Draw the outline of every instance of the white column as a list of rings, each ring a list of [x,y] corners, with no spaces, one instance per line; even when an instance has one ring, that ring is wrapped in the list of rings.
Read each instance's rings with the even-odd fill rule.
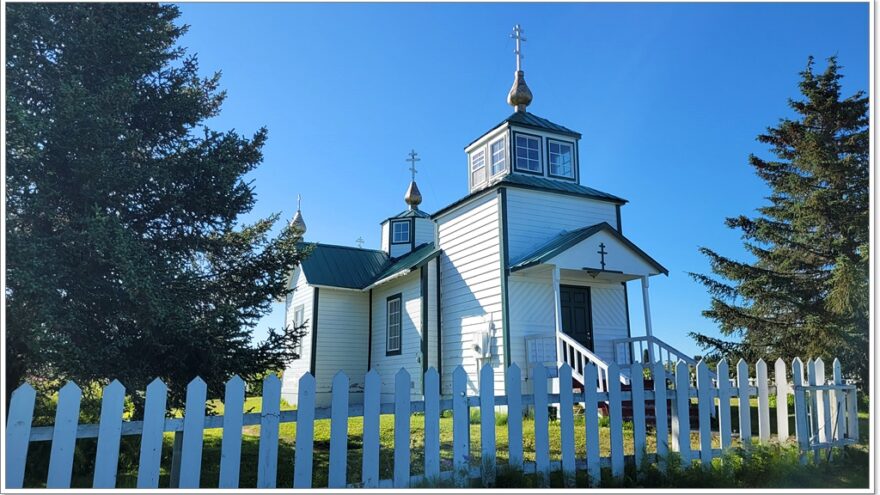
[[[647,275],[643,275],[641,281],[643,299],[644,315],[646,331],[646,335],[648,338],[648,348],[649,360],[653,363],[655,360],[653,346],[653,337],[651,316],[649,294],[649,280]]]
[[[552,280],[554,294],[555,310],[555,329],[557,333],[562,333],[561,309],[560,286],[560,270],[558,266],[553,265]]]

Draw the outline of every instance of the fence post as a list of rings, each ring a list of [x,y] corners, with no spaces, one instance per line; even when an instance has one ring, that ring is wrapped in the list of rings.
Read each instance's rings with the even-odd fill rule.
[[[560,398],[560,425],[561,447],[561,460],[563,475],[563,482],[565,487],[573,487],[575,480],[575,456],[574,433],[573,399],[572,394],[572,372],[571,367],[565,363],[559,368]]]
[[[535,408],[534,421],[536,473],[540,487],[548,487],[550,471],[549,446],[549,429],[547,386],[547,368],[540,364],[536,364],[533,375],[535,378],[533,383]]]
[[[225,384],[225,394],[219,482],[218,488],[238,488],[240,475],[243,415],[246,385],[243,379],[236,374]]]
[[[424,459],[425,464],[424,469],[426,480],[431,481],[439,481],[440,471],[440,432],[439,423],[440,415],[439,402],[440,398],[439,385],[439,374],[435,368],[430,367],[425,374],[425,396]]]
[[[599,447],[598,404],[597,394],[598,374],[597,366],[591,362],[587,362],[583,368],[584,384],[584,402],[585,432],[588,479],[588,485],[597,486],[601,481],[600,454]]]
[[[257,488],[276,488],[277,473],[278,451],[278,442],[280,422],[280,393],[281,385],[279,379],[271,372],[263,379],[263,393],[261,409],[260,441],[258,449]],[[296,438],[297,451],[299,451],[300,436],[298,434]],[[303,382],[301,378],[299,386],[302,387]],[[300,388],[300,398],[304,394]]]
[[[718,414],[719,422],[719,437],[721,449],[726,450],[730,448],[732,442],[731,433],[731,415],[730,402],[731,392],[730,388],[729,367],[727,359],[723,359],[717,364],[716,371],[718,383],[719,410]]]
[[[832,424],[832,433],[835,443],[839,443],[844,437],[844,418],[845,406],[843,406],[845,392],[841,389],[837,388],[829,395],[831,400]],[[832,378],[833,384],[837,387],[842,386],[843,384],[840,362],[836,357],[832,363]]]
[[[481,456],[481,470],[483,486],[487,487],[495,484],[495,463],[496,453],[494,407],[494,370],[490,363],[485,363],[480,371],[479,380],[480,412]]]
[[[69,488],[72,474],[72,467],[79,416],[81,396],[81,390],[73,381],[68,381],[58,394],[58,407],[56,412],[48,474],[46,488]]]
[[[187,385],[186,404],[184,423],[184,436],[181,451],[181,459],[180,488],[199,488],[200,480],[203,440],[207,386],[200,377],[196,377]]]
[[[171,467],[169,475],[169,488],[179,488],[180,484],[180,478],[181,460],[183,437],[183,430],[179,431],[175,431],[173,435],[171,454]]]
[[[453,461],[454,477],[457,487],[465,487],[469,478],[469,415],[467,399],[467,374],[462,365],[457,365],[453,372]]]
[[[523,414],[521,388],[521,371],[516,363],[511,363],[507,370],[505,387],[508,400],[508,445],[509,465],[514,468],[521,471],[523,467],[523,455],[522,424]]]
[[[787,441],[789,437],[788,399],[789,387],[786,371],[786,366],[784,361],[780,357],[775,361],[774,368],[774,379],[776,387],[776,403],[777,431],[778,441],[783,442]]]
[[[618,478],[622,477],[624,473],[623,432],[622,407],[622,397],[620,381],[620,372],[617,363],[611,363],[608,367],[608,377],[610,429],[611,468],[613,477]]]
[[[347,458],[348,424],[349,378],[341,369],[335,375],[332,382],[331,413],[331,430],[328,479],[328,488],[345,488],[347,484]]]
[[[661,470],[665,472],[667,465],[666,459],[669,449],[668,441],[669,435],[668,429],[667,406],[667,386],[666,371],[662,361],[658,361],[651,366],[653,366],[652,375],[654,379],[654,394],[655,398],[654,405],[655,412],[656,452],[658,459],[658,464]]]
[[[810,441],[813,446],[813,452],[814,462],[818,462],[821,458],[820,449],[816,445],[819,438],[820,425],[818,417],[819,410],[818,403],[818,396],[817,391],[813,389],[810,392],[808,404],[810,423]],[[808,359],[807,364],[807,379],[810,386],[817,386],[816,367],[816,362],[812,359]]]
[[[22,488],[24,479],[25,468],[35,402],[36,390],[26,382],[12,392],[9,408],[6,430],[6,488],[11,489]],[[18,455],[8,455],[15,451]]]
[[[163,443],[163,438],[167,392],[167,386],[157,377],[147,386],[139,462],[137,488],[157,488],[159,480],[161,455]]]
[[[756,365],[756,372],[758,396],[758,414],[759,440],[763,443],[769,441],[770,437],[769,391],[767,365],[763,359],[759,359]]]
[[[749,378],[749,374],[748,365],[744,359],[740,359],[737,364],[737,380],[739,403],[738,411],[739,413],[739,426],[740,438],[743,448],[747,449],[751,447],[751,428]]]
[[[644,386],[644,365],[640,362],[632,363],[630,374],[631,382],[633,422],[634,458],[637,470],[643,461],[646,447],[646,428],[645,409]]]
[[[293,485],[294,488],[311,488],[313,471],[314,427],[316,380],[310,373],[306,373],[300,378],[298,386],[298,397]]]
[[[690,429],[690,400],[689,396],[690,382],[689,367],[681,358],[676,365],[675,377],[676,389],[675,393],[676,399],[676,415],[678,419],[678,436],[677,434],[679,452],[681,456],[684,466],[690,466],[691,462]]]
[[[702,359],[698,363],[696,369],[696,380],[698,400],[699,427],[700,435],[700,459],[703,466],[710,466],[712,457],[711,411],[713,404],[712,385],[709,373],[708,367]]]
[[[805,396],[803,388],[803,364],[798,356],[792,361],[792,374],[795,402],[794,406],[795,410],[795,417],[796,437],[799,447],[801,464],[806,464],[807,460],[806,454],[809,447],[809,433],[807,425],[807,412]]]
[[[380,416],[381,378],[375,369],[371,369],[365,376],[363,433],[362,466],[362,483],[365,488],[377,488],[379,483],[380,431]]]
[[[115,488],[121,436],[122,418],[124,408],[125,388],[118,380],[114,380],[103,389],[98,439],[93,482],[93,488]]]
[[[817,397],[818,401],[818,419],[820,426],[819,434],[820,442],[826,443],[830,443],[832,438],[831,425],[831,412],[830,408],[831,396],[830,392],[826,391],[818,391]],[[816,371],[816,379],[817,385],[826,385],[825,363],[821,357],[816,359],[815,363]],[[826,452],[830,452],[830,447]]]

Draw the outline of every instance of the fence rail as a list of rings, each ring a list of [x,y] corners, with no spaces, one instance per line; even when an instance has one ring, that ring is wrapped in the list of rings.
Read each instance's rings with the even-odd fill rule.
[[[515,364],[507,368],[504,395],[495,395],[493,367],[485,365],[479,375],[479,395],[467,396],[468,376],[461,366],[452,373],[453,397],[440,398],[438,373],[432,368],[426,372],[424,400],[411,401],[410,376],[403,368],[395,376],[395,402],[380,404],[381,380],[375,369],[366,374],[363,404],[349,404],[349,378],[341,372],[333,379],[331,408],[315,408],[315,379],[307,373],[299,382],[298,410],[280,411],[280,381],[272,374],[264,380],[261,413],[244,413],[245,382],[236,376],[226,384],[223,416],[205,416],[206,384],[198,377],[188,385],[184,418],[166,418],[167,386],[157,378],[147,388],[143,421],[122,421],[125,388],[115,380],[104,389],[99,425],[78,425],[81,389],[70,381],[59,392],[54,426],[32,427],[36,392],[26,383],[12,393],[6,429],[6,488],[22,488],[29,443],[52,441],[46,488],[70,487],[76,439],[98,438],[93,488],[115,488],[121,436],[141,435],[137,488],[158,488],[164,432],[175,432],[172,483],[181,488],[199,487],[204,429],[223,428],[218,487],[239,487],[243,426],[260,425],[259,458],[256,468],[258,488],[275,488],[278,470],[279,426],[285,423],[296,423],[293,488],[312,487],[315,420],[330,419],[328,487],[408,487],[432,480],[464,486],[472,479],[481,479],[485,487],[494,484],[496,473],[495,407],[507,407],[508,465],[548,480],[551,471],[562,470],[565,484],[572,487],[575,471],[586,471],[591,484],[599,483],[602,468],[609,468],[613,477],[623,476],[625,463],[653,463],[664,469],[669,452],[676,452],[684,461],[707,464],[731,448],[734,438],[746,449],[752,445],[751,406],[739,408],[739,429],[731,429],[731,399],[742,405],[757,397],[757,442],[770,441],[770,395],[776,396],[777,440],[790,440],[788,395],[794,395],[795,438],[805,464],[810,453],[818,459],[830,449],[858,441],[856,387],[843,383],[839,360],[833,362],[833,378],[826,380],[823,360],[807,361],[805,378],[803,362],[793,360],[790,384],[785,363],[777,359],[771,384],[766,363],[758,361],[752,386],[746,361],[737,363],[733,385],[728,379],[711,380],[708,366],[702,361],[692,368],[679,360],[670,381],[661,362],[647,366],[637,363],[630,368],[631,377],[643,376],[646,366],[657,379],[648,390],[642,380],[631,380],[631,390],[622,390],[619,380],[609,380],[607,392],[590,386],[577,394],[565,385],[558,394],[547,393],[547,380],[535,380],[532,394],[521,394],[521,372]],[[347,479],[348,419],[363,416],[363,454],[360,480]],[[380,416],[394,414],[394,457],[392,478],[379,479]],[[424,414],[424,474],[411,475],[410,418],[413,413]],[[452,470],[441,471],[440,418],[443,411],[452,411]],[[560,460],[550,459],[548,408],[558,404],[561,451]],[[534,462],[523,461],[523,410],[534,409]],[[610,417],[610,455],[600,456],[597,407],[604,402]],[[585,406],[586,457],[576,457],[574,404]],[[480,457],[476,466],[470,450],[470,409],[480,410]],[[628,404],[632,411],[632,456],[624,453],[623,409]],[[696,398],[699,449],[691,449],[691,409]],[[599,371],[593,363],[583,366],[584,383],[598,383]],[[654,407],[655,425],[649,433],[646,415],[648,400],[671,407]],[[560,384],[571,384],[572,369],[566,363],[557,368]],[[720,361],[715,372],[720,377],[730,377],[728,362]],[[656,438],[656,452],[645,452],[648,433]],[[607,371],[616,377],[620,370],[613,362]],[[710,416],[715,408],[718,414],[716,430]],[[719,438],[721,448],[712,448],[713,434]]]

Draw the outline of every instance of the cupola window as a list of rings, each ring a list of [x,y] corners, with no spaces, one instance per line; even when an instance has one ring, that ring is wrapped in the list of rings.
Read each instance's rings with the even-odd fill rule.
[[[494,176],[506,169],[505,152],[505,141],[503,138],[493,142],[490,146],[491,161],[490,170],[491,176]]]
[[[516,134],[515,143],[516,169],[522,171],[534,173],[542,173],[541,160],[540,161],[541,151],[541,139],[536,136],[521,134]]]
[[[550,139],[548,141],[549,163],[549,172],[551,176],[574,179],[573,154],[573,147],[571,143],[562,142]]]
[[[485,162],[485,153],[483,149],[473,152],[471,156],[471,163],[472,185],[475,186],[485,181],[486,177]]]
[[[410,223],[407,219],[407,221],[392,222],[392,244],[405,244],[410,243]]]

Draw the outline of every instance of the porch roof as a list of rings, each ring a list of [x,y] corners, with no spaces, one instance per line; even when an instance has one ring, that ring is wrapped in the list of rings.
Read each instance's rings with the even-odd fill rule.
[[[547,262],[585,240],[601,232],[606,233],[624,245],[644,261],[663,274],[668,275],[668,270],[664,267],[606,222],[601,223],[562,233],[548,242],[529,253],[512,262],[509,267],[511,272],[517,271]]]

